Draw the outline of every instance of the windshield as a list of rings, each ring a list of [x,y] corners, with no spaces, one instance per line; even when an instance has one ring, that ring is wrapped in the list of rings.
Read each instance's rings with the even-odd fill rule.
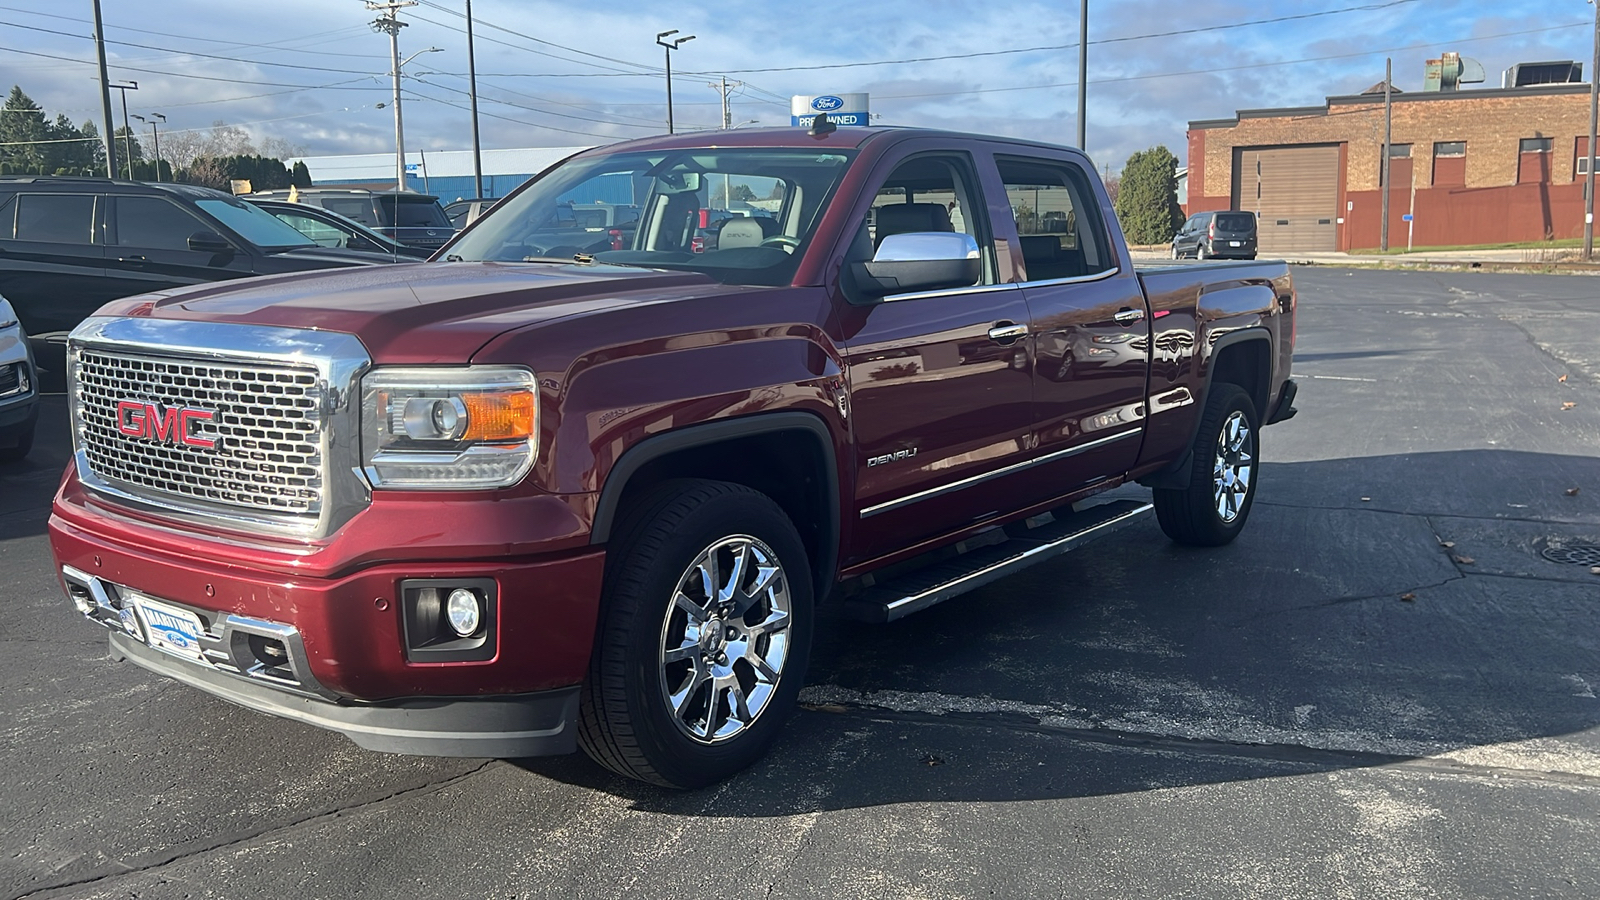
[[[436,199],[431,197],[399,198],[392,196],[380,196],[378,200],[384,219],[398,227],[451,228],[450,221]]]
[[[787,284],[826,204],[855,152],[797,148],[710,148],[704,149],[624,153],[572,160],[518,192],[483,217],[451,248],[450,257],[468,261],[530,261],[567,260],[580,256],[604,263],[696,271],[728,283],[775,285]]]
[[[249,242],[259,247],[270,249],[315,246],[315,242],[264,210],[238,200],[219,198],[208,198],[195,201],[198,207],[218,220]]]

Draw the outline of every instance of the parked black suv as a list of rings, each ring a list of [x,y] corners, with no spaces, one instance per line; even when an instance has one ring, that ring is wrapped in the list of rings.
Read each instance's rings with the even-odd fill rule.
[[[1222,258],[1255,259],[1257,254],[1257,221],[1254,213],[1237,211],[1210,211],[1191,215],[1172,240],[1172,258],[1178,259],[1192,256],[1197,259]]]
[[[258,192],[246,196],[251,200],[285,200],[327,209],[360,223],[403,244],[434,251],[454,237],[456,230],[436,196],[406,192],[337,188],[309,188]]]
[[[261,275],[392,262],[391,256],[323,248],[269,213],[219,191],[190,185],[145,183],[95,178],[43,177],[0,177],[0,295],[8,299],[33,342],[39,366],[59,376],[60,337],[110,300],[180,286]]]

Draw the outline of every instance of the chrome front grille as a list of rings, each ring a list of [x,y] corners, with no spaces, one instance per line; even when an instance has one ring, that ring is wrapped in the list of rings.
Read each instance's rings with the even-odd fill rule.
[[[361,375],[372,365],[369,354],[354,335],[326,331],[142,317],[86,319],[70,336],[68,353],[77,478],[104,499],[194,527],[302,540],[329,536],[370,503],[370,488],[361,474],[358,434]]]
[[[325,474],[321,440],[321,394],[315,369],[252,363],[181,360],[92,348],[77,356],[76,383],[84,449],[92,470],[101,477],[138,493],[181,497],[243,509],[312,516],[321,510]],[[124,432],[147,417],[158,419],[171,409],[200,409],[211,413],[211,419],[195,422],[188,436],[214,444],[211,448],[152,439],[143,434],[132,436]],[[128,402],[147,405],[144,412],[123,406]]]

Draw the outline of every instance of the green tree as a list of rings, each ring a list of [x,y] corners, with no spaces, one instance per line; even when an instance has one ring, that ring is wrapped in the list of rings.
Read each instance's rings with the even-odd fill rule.
[[[304,161],[296,161],[292,167],[291,178],[292,183],[295,187],[302,188],[309,188],[313,186],[313,181],[308,169]]]
[[[42,142],[49,140],[49,127],[43,110],[17,86],[14,86],[0,111],[0,173],[13,174],[45,174],[46,157],[45,150],[49,145]]]
[[[1178,160],[1163,144],[1131,155],[1122,171],[1119,188],[1114,206],[1126,238],[1130,244],[1163,244],[1169,242],[1183,221],[1182,211],[1177,202],[1176,172]]]
[[[144,159],[141,143],[136,133],[126,126],[116,127],[113,136],[118,163],[115,177],[128,177],[130,158],[136,166]]]

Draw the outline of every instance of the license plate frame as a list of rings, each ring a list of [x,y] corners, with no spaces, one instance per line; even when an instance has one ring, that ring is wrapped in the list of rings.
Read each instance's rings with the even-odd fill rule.
[[[137,612],[145,633],[145,643],[152,648],[187,660],[206,663],[202,641],[206,631],[205,625],[195,613],[142,595],[134,595],[129,599]]]
[[[1230,247],[1242,247],[1242,241],[1230,241],[1229,244]]]

